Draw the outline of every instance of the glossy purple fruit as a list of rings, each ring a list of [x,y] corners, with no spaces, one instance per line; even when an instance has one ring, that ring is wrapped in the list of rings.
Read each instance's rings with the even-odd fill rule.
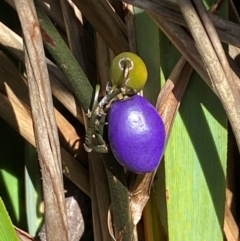
[[[166,134],[165,133],[165,128],[161,118],[156,110],[149,101],[138,95],[133,96],[133,97],[113,103],[109,111],[108,118],[108,133],[110,146],[115,157],[122,166],[135,173],[141,174],[153,171],[158,167],[163,154]]]

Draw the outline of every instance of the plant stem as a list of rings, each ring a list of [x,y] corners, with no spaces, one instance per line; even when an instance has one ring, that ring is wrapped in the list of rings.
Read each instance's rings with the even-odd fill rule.
[[[111,198],[112,215],[113,217],[112,223],[114,223],[115,239],[117,240],[128,241],[132,240],[132,233],[133,229],[132,222],[130,222],[129,200],[128,195],[128,190],[125,173],[124,174],[124,169],[115,159],[112,154],[108,153],[109,154],[104,155],[104,162],[106,170],[109,186]]]
[[[86,114],[91,104],[93,89],[87,77],[68,47],[65,43],[48,17],[42,8],[36,3],[37,16],[38,15],[43,40],[45,46],[65,75],[68,79],[71,85],[72,89],[83,108]]]

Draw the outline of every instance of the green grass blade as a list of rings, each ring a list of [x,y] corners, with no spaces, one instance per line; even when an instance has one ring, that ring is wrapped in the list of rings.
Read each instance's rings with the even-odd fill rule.
[[[196,240],[224,240],[222,227],[224,222],[225,200],[226,176],[227,148],[227,118],[221,104],[217,98],[213,93],[200,78],[197,74],[194,74],[191,79],[182,102],[174,124],[165,154],[165,165],[160,168],[155,186],[158,206],[161,216],[162,223],[165,224],[165,229],[168,233],[169,240],[183,240],[187,241]],[[167,77],[176,60],[171,53],[174,49],[167,45],[161,45],[162,56],[167,56],[168,59],[161,57],[162,76]],[[162,197],[166,192],[166,201],[164,205]],[[165,177],[165,188],[160,181]],[[166,42],[165,35],[160,38]]]
[[[18,241],[18,238],[15,231],[10,218],[8,214],[4,204],[1,198],[0,199],[0,240],[3,241],[10,241],[8,240],[14,241]]]
[[[155,184],[158,207],[164,227],[168,234],[168,238],[173,241],[181,239],[187,241],[196,240],[223,240],[223,234],[222,229],[224,218],[225,189],[227,150],[227,120],[226,115],[218,99],[200,78],[195,73],[191,79],[182,102],[173,127],[165,154],[165,166],[161,165]],[[169,56],[167,61],[161,58],[161,64],[163,73],[162,76],[169,76],[169,68],[174,65],[174,59],[170,53],[170,48],[168,55],[161,53],[165,56]],[[165,177],[165,188],[161,182],[163,177]],[[163,204],[163,195],[166,196],[166,204]]]
[[[165,157],[165,163],[168,174],[166,176],[166,186],[168,187],[169,199],[167,203],[169,219],[172,219],[178,215],[178,221],[185,223],[184,233],[181,229],[177,231],[186,236],[186,240],[222,240],[222,229],[224,214],[225,192],[226,158],[227,160],[227,132],[226,130],[227,122],[225,114],[218,100],[200,80],[197,81],[195,75],[195,81],[191,82],[175,124]],[[174,224],[169,225],[169,234],[171,234],[171,228],[177,232]],[[178,145],[176,149],[176,142]]]
[[[4,202],[6,206],[10,216],[14,224],[24,230],[27,227],[26,222],[26,215],[24,193],[24,177],[23,173],[24,167],[24,141],[7,123],[0,119],[0,131],[1,135],[0,154],[0,195]]]
[[[136,35],[137,39],[138,51],[139,56],[143,59],[147,66],[148,72],[148,80],[144,89],[144,95],[151,103],[155,105],[156,101],[160,88],[160,61],[159,56],[160,52],[159,39],[159,29],[153,21],[146,12],[140,9],[135,7],[134,9],[135,15]]]
[[[26,204],[26,211],[28,227],[28,232],[33,236],[35,236],[43,220],[43,214],[40,210],[41,206],[41,202],[43,201],[42,194],[42,188],[41,181],[40,170],[36,148],[31,145],[30,143],[26,142],[25,145],[25,182]]]
[[[154,185],[156,194],[157,208],[152,207],[152,213],[158,212],[162,224],[158,224],[156,220],[152,220],[153,225],[161,225],[164,229],[168,240],[174,241],[185,240],[183,241],[212,240],[223,240],[223,232],[222,230],[224,218],[227,150],[227,117],[218,99],[200,78],[197,74],[194,74],[191,79],[182,102],[173,127],[165,154],[164,161],[160,165]],[[159,85],[158,80],[163,84],[169,75],[180,56],[178,52],[161,31],[156,30],[156,26],[142,11],[136,16],[137,30],[137,34],[142,37],[138,41],[139,54],[145,61],[150,72],[148,82],[144,91],[144,95],[154,103],[156,102],[155,92]],[[144,25],[149,27],[143,29]],[[151,42],[146,40],[151,38]]]
[[[178,115],[174,124],[165,155],[165,170],[167,198],[168,234],[170,240],[179,240],[179,235],[184,240],[223,240],[222,228],[224,219],[225,189],[227,149],[227,120],[224,112],[218,100],[203,82],[195,75],[189,85]],[[157,195],[158,204],[162,201],[162,196]],[[158,187],[158,180],[156,183],[156,190]]]

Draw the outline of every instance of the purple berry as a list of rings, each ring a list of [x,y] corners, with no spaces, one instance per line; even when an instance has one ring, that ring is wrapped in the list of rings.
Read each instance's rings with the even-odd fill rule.
[[[123,100],[118,101],[113,103],[109,111],[108,118],[108,133],[110,146],[115,157],[122,166],[135,173],[141,174],[153,171],[158,167],[163,154],[166,136],[164,124],[159,114],[149,101],[138,95],[133,96],[133,97]]]

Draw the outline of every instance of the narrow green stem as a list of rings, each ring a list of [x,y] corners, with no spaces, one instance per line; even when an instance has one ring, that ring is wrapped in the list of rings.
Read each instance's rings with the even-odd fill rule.
[[[70,82],[72,89],[83,108],[86,114],[87,113],[91,103],[92,99],[93,89],[87,77],[68,47],[44,11],[37,3],[36,5],[36,9],[40,24],[43,41],[45,46],[49,52]]]
[[[97,85],[96,87],[94,100],[93,107],[89,121],[89,124],[86,132],[85,139],[85,148],[87,152],[96,151],[94,152],[107,153],[108,149],[106,144],[101,135],[103,131],[101,127],[100,129],[99,126],[102,126],[103,123],[101,123],[102,120],[104,115],[106,115],[107,104],[112,100],[120,93],[121,93],[121,90],[116,88],[111,92],[105,96],[103,98],[98,104],[97,101],[99,90],[99,86]]]
[[[111,153],[107,153],[109,154],[104,155],[104,162],[106,170],[109,186],[111,197],[112,216],[113,218],[115,238],[117,240],[127,241],[131,241],[132,237],[133,229],[129,210],[129,203],[128,190],[125,172],[123,167],[117,162]]]

